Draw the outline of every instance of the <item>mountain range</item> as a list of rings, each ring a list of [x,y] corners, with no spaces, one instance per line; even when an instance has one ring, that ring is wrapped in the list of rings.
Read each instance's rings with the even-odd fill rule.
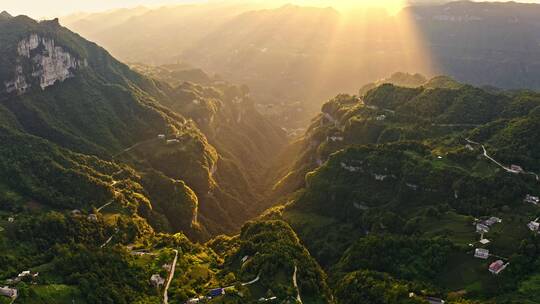
[[[64,19],[66,26],[100,43],[124,61],[151,64],[189,63],[237,82],[247,84],[259,103],[283,110],[279,124],[292,129],[303,127],[318,110],[320,100],[325,100],[340,92],[354,93],[361,84],[379,80],[396,71],[421,73],[431,76],[448,75],[459,81],[480,86],[488,85],[506,89],[538,89],[539,44],[537,15],[540,8],[539,4],[507,3],[493,3],[464,1],[445,2],[413,3],[393,17],[380,10],[360,11],[348,14],[334,9],[286,5],[281,7],[201,4],[171,8],[111,12],[86,16],[70,16]],[[292,112],[287,106],[299,103]],[[110,25],[104,19],[116,21]]]
[[[185,62],[154,65],[120,62],[100,46],[61,26],[58,19],[43,21],[1,13],[0,18],[0,220],[0,278],[6,287],[0,288],[0,303],[263,303],[371,303],[534,304],[540,291],[539,177],[540,167],[540,93],[530,90],[515,90],[470,84],[448,76],[431,77],[405,71],[367,82],[359,77],[353,94],[341,93],[325,102],[300,136],[288,139],[280,121],[259,112],[261,102],[251,87]],[[279,9],[244,13],[240,24],[249,24],[255,15],[283,16],[283,29],[295,23],[289,17],[303,8],[288,5]],[[335,15],[337,11],[312,8],[301,20],[307,24]],[[129,9],[117,22],[131,22]]]

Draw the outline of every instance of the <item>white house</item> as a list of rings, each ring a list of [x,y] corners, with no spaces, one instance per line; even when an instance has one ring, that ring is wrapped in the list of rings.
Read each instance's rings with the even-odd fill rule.
[[[0,287],[0,295],[2,296],[14,298],[17,297],[18,293],[17,289],[7,287],[7,286],[3,287]]]
[[[164,140],[166,138],[165,134],[159,134],[158,137],[158,139],[160,139]]]
[[[412,190],[417,191],[419,187],[420,186],[410,183],[406,183],[406,186],[412,189]]]
[[[535,221],[531,221],[527,226],[531,231],[535,232],[539,231],[540,227],[540,223],[539,223]]]
[[[484,224],[488,226],[491,226],[495,224],[496,223],[501,223],[502,221],[503,220],[497,217],[490,217],[490,218],[484,221]]]
[[[533,196],[529,194],[527,194],[524,200],[524,202],[531,203],[537,205],[540,203],[540,198],[536,196]]]
[[[331,136],[327,139],[334,142],[339,141],[343,141],[344,139],[344,137],[340,136]]]
[[[477,248],[474,255],[476,258],[485,259],[489,258],[489,249]]]
[[[342,168],[350,172],[356,172],[361,170],[361,167],[357,167],[350,165],[345,164],[347,163],[342,162],[341,164]]]
[[[384,121],[386,119],[386,115],[382,114],[383,115],[378,115],[376,118],[377,121]]]
[[[488,233],[490,229],[489,226],[486,225],[481,223],[477,223],[479,224],[476,224],[476,232],[479,233]]]
[[[375,179],[378,181],[383,181],[388,177],[387,175],[379,174],[374,174]]]

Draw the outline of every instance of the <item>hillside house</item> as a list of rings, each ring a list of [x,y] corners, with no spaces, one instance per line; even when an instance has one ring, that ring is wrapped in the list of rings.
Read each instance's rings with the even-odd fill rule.
[[[221,296],[225,294],[225,290],[222,288],[217,288],[209,291],[208,296],[212,298],[215,297]]]
[[[189,299],[184,303],[187,304],[196,304],[202,301],[205,298],[200,297],[202,298],[193,298]]]
[[[378,181],[383,181],[388,177],[387,175],[379,174],[374,174],[375,179]]]
[[[509,264],[505,264],[502,260],[498,260],[489,265],[489,271],[493,274],[497,275],[501,273],[508,265]]]
[[[537,205],[540,203],[540,198],[536,196],[533,196],[529,194],[527,194],[523,202],[530,203]]]
[[[151,284],[156,287],[160,287],[160,286],[164,285],[165,281],[164,277],[163,279],[159,274],[153,274],[150,279]]]
[[[479,233],[488,233],[490,229],[489,226],[486,225],[482,223],[478,223],[477,225],[476,223],[476,232]]]
[[[169,271],[172,269],[172,265],[170,264],[164,264],[162,267],[164,270]]]
[[[477,258],[484,259],[488,259],[489,257],[489,249],[477,248],[474,255]]]
[[[426,297],[426,301],[431,304],[443,304],[446,302],[442,299],[433,297]]]
[[[419,186],[411,183],[406,183],[406,186],[415,191],[417,191],[419,188]]]
[[[89,221],[96,222],[98,221],[98,218],[96,214],[89,214],[87,218]]]
[[[359,210],[365,211],[370,209],[369,207],[363,204],[360,204],[356,202],[353,203],[354,208],[355,208]]]
[[[386,115],[382,114],[383,115],[378,115],[376,118],[377,121],[384,121],[386,119]]]
[[[344,137],[340,136],[332,136],[328,137],[328,140],[333,142],[342,141],[344,140]]]
[[[526,171],[520,166],[518,165],[511,165],[510,170],[511,168],[511,171],[518,173],[522,173]]]
[[[490,218],[484,221],[483,223],[487,226],[491,226],[497,223],[501,223],[502,221],[502,219],[495,217],[490,217]]]
[[[13,298],[17,297],[18,293],[17,289],[7,287],[7,286],[3,287],[0,287],[0,295],[3,296]]]
[[[345,164],[347,163],[342,162],[341,164],[342,168],[350,172],[356,172],[361,170],[361,167],[356,167]]]
[[[158,137],[158,139],[163,140],[166,138],[165,134],[159,134]]]
[[[73,216],[79,216],[81,215],[81,211],[77,209],[73,210],[71,212],[72,217]]]
[[[527,226],[530,230],[534,232],[538,232],[540,228],[540,223],[539,223],[535,221],[531,221]]]

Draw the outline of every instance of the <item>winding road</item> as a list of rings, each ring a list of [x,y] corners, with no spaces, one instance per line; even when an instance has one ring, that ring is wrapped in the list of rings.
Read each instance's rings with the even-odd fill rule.
[[[112,202],[107,203],[96,209],[96,212],[99,212],[104,208],[112,204],[114,201],[110,201]]]
[[[171,268],[170,270],[168,279],[164,290],[163,301],[164,304],[168,304],[168,290],[173,279],[175,271],[175,269],[178,257],[178,250],[175,249],[174,251],[175,253],[175,257],[172,264],[171,263]]]
[[[479,145],[482,147],[483,151],[483,156],[505,170],[507,172],[515,174],[524,173],[522,174],[527,174],[535,176],[536,180],[536,181],[540,181],[540,179],[539,175],[533,172],[529,172],[525,171],[523,172],[519,172],[503,165],[488,154],[487,150],[483,144],[476,142],[473,141],[467,138],[465,138],[466,141],[471,144]]]
[[[251,285],[259,281],[260,279],[260,273],[256,278],[250,281],[245,283],[241,283],[242,286],[246,286]]]

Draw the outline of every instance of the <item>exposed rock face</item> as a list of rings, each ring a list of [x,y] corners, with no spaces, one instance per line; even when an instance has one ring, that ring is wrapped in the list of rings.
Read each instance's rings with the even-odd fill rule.
[[[23,69],[20,65],[16,67],[15,74],[15,78],[11,81],[9,81],[5,82],[6,92],[8,93],[17,92],[20,94],[25,93],[29,86],[26,81],[25,75],[23,73]]]
[[[17,48],[18,62],[15,68],[15,75],[14,79],[4,82],[6,92],[21,94],[25,93],[31,85],[31,83],[38,83],[42,90],[58,81],[61,82],[69,78],[74,76],[74,71],[80,68],[87,66],[87,61],[79,59],[63,49],[62,47],[55,45],[55,40],[45,37],[41,37],[36,34],[32,34],[27,38],[20,41]],[[29,60],[32,67],[31,73],[25,72],[22,64],[24,60]]]

